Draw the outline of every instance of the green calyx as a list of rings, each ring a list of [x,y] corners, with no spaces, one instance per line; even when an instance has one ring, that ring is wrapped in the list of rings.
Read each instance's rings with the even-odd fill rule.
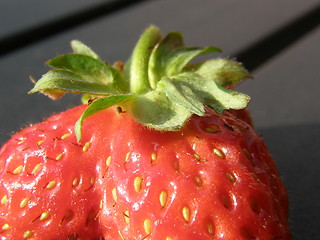
[[[90,103],[75,125],[75,132],[79,141],[82,135],[82,123],[88,117],[114,105],[120,106],[130,113],[135,120],[153,129],[164,131],[173,131],[181,129],[192,114],[204,116],[206,107],[210,107],[219,113],[229,109],[240,109],[245,108],[250,99],[247,95],[227,89],[250,75],[237,61],[219,58],[197,63],[189,63],[197,56],[212,52],[220,52],[220,48],[214,47],[199,48],[184,46],[182,35],[177,32],[171,32],[162,38],[160,31],[156,26],[149,26],[141,36],[129,60],[125,63],[123,68],[116,64],[112,66],[102,61],[96,53],[79,41],[71,41],[73,53],[56,57],[46,63],[53,68],[39,79],[29,94],[40,92],[55,100],[63,96],[66,92],[79,93],[83,94],[83,101]]]

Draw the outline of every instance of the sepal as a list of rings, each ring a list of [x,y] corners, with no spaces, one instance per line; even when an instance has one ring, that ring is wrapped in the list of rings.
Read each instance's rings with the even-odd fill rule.
[[[236,61],[227,59],[217,58],[219,59],[213,59],[203,62],[190,65],[184,70],[187,72],[194,72],[200,75],[209,80],[213,80],[220,85],[224,87],[233,86],[238,83],[247,78],[252,78],[252,75],[244,68],[242,64]]]
[[[89,105],[81,116],[78,120],[75,125],[75,133],[78,141],[80,141],[82,137],[82,125],[84,120],[88,117],[96,113],[106,109],[114,105],[122,103],[127,100],[134,97],[134,95],[130,94],[125,94],[123,95],[116,95],[98,99],[94,101]]]
[[[179,32],[171,32],[162,39],[160,30],[154,26],[149,26],[141,36],[134,49],[129,59],[124,65],[117,63],[113,67],[102,61],[94,51],[79,41],[71,41],[73,53],[59,56],[47,62],[53,69],[41,77],[36,83],[30,94],[39,91],[54,99],[62,97],[66,92],[79,93],[83,94],[82,103],[89,103],[88,107],[76,123],[75,128],[77,139],[81,139],[83,121],[90,116],[114,105],[118,105],[125,108],[135,120],[148,127],[163,131],[173,131],[181,129],[193,114],[205,116],[207,106],[220,113],[230,109],[240,109],[246,107],[250,99],[247,95],[228,89],[240,81],[251,76],[247,70],[238,62],[226,59],[216,59],[195,63],[191,63],[197,56],[213,52],[221,52],[218,47],[207,47],[201,48],[184,46],[183,37]]]
[[[120,92],[112,87],[112,86],[97,82],[93,82],[87,81],[87,79],[80,75],[76,73],[66,70],[52,70],[43,75],[41,79],[37,81],[34,87],[28,94],[32,94],[38,91],[50,96],[55,100],[62,96],[62,93],[69,92],[74,93],[83,93],[93,95],[97,95],[106,96],[112,94],[119,94]],[[55,97],[57,92],[61,93]]]
[[[80,54],[84,55],[89,56],[95,59],[100,59],[98,55],[89,47],[80,41],[76,40],[72,40],[71,43],[71,47],[74,53],[76,54]]]

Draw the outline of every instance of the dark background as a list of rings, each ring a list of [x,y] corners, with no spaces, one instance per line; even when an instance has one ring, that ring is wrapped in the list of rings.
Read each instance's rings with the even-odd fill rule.
[[[95,0],[44,1],[40,0],[19,1],[15,0],[0,0],[0,94],[1,98],[0,111],[0,145],[10,138],[12,133],[29,124],[38,122],[56,112],[62,111],[79,103],[79,97],[69,95],[61,100],[54,102],[39,94],[30,95],[26,94],[32,87],[29,75],[38,78],[48,70],[43,62],[57,55],[70,52],[69,43],[72,39],[78,39],[89,45],[104,59],[111,63],[116,60],[127,60],[136,41],[143,30],[152,23],[160,27],[164,33],[173,30],[179,30],[184,34],[186,45],[206,46],[211,45],[219,46],[224,50],[222,55],[213,54],[209,57],[221,56],[239,59],[255,76],[240,85],[238,89],[252,96],[252,101],[249,105],[257,131],[263,136],[278,166],[290,196],[290,221],[294,238],[298,240],[313,239],[320,239],[320,176],[320,103],[319,99],[320,81],[320,6],[319,0],[271,0],[267,1],[245,0],[240,1],[232,0],[219,1],[215,0],[151,0],[147,1]]]

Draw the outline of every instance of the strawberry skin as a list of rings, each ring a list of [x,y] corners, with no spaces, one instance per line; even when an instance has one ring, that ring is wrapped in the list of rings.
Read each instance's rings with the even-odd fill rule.
[[[247,123],[228,113],[219,115],[208,109],[206,117],[193,116],[186,127],[177,132],[163,132],[152,130],[134,121],[127,112],[118,113],[115,108],[107,109],[88,118],[84,126],[87,130],[84,134],[81,143],[77,143],[72,127],[84,109],[84,105],[49,118],[44,122],[18,132],[0,151],[1,169],[1,190],[0,223],[2,227],[1,236],[5,239],[62,239],[235,239],[289,239],[289,231],[287,225],[288,206],[286,192],[273,162],[262,140]],[[104,119],[108,119],[111,124],[105,124]],[[48,188],[48,183],[54,186]]]
[[[103,214],[99,216],[102,224],[107,231],[104,239],[245,239],[258,239],[262,240],[281,239],[289,239],[289,231],[287,225],[288,206],[286,191],[280,179],[275,165],[262,140],[252,129],[248,124],[230,114],[219,115],[210,110],[206,117],[193,117],[186,127],[180,131],[163,133],[145,128],[130,119],[124,112],[116,124],[117,136],[110,141],[110,147],[117,150],[110,153],[110,164],[105,180],[105,192],[102,207]]]
[[[0,210],[0,233],[1,239],[73,239],[77,236],[82,239],[98,239],[101,235],[95,217],[99,210],[99,193],[94,185],[97,177],[96,165],[97,157],[86,152],[86,147],[78,145],[74,135],[70,134],[77,118],[81,113],[84,107],[79,107],[54,116],[43,122],[25,129],[16,134],[1,148],[0,155],[1,172],[0,177],[0,197],[1,201]]]

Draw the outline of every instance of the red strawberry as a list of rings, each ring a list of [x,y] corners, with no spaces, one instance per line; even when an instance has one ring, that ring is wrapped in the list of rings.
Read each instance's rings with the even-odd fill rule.
[[[59,98],[66,92],[84,93],[83,100],[89,103],[87,108],[83,105],[54,116],[43,122],[23,130],[15,135],[0,150],[1,181],[0,192],[1,204],[0,209],[1,239],[129,239],[161,239],[165,240],[176,239],[251,239],[268,240],[291,239],[287,221],[288,213],[288,202],[286,192],[275,165],[263,141],[254,131],[248,113],[243,109],[249,100],[246,95],[230,90],[235,83],[251,75],[239,64],[230,60],[216,59],[194,64],[188,64],[195,56],[220,49],[214,47],[204,48],[184,48],[181,35],[173,31],[162,39],[158,28],[151,26],[142,35],[129,61],[123,66],[118,62],[112,67],[100,60],[96,53],[80,42],[71,42],[74,53],[58,57],[47,62],[56,70],[49,71],[37,82],[31,93],[39,91],[55,99]]]
[[[76,120],[81,114],[83,107],[73,109],[52,117],[42,123],[29,127],[14,135],[10,141],[3,146],[0,153],[1,169],[1,181],[0,194],[1,202],[0,211],[1,239],[77,239],[71,236],[78,236],[82,239],[97,239],[102,236],[96,215],[99,211],[99,202],[101,198],[99,189],[95,186],[98,176],[96,169],[98,160],[96,155],[92,155],[86,148],[91,148],[87,144],[81,145],[77,143],[75,136],[71,134]]]
[[[104,196],[100,220],[107,232],[105,239],[241,239],[288,239],[287,214],[287,197],[285,189],[278,176],[277,170],[262,140],[252,129],[249,125],[227,113],[220,115],[208,110],[206,117],[192,117],[187,126],[180,131],[163,133],[142,127],[134,121],[125,113],[120,116],[114,128],[118,131],[117,135],[110,136],[111,147],[121,145],[121,149],[110,152],[111,161],[103,184],[106,188]]]

